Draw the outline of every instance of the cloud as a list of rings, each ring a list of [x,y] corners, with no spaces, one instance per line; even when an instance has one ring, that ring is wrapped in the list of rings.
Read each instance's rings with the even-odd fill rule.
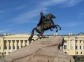
[[[2,29],[1,31],[0,29],[0,33],[5,33],[11,31],[7,29]]]
[[[66,0],[46,0],[48,1],[43,1],[41,5],[45,6],[49,6],[53,5],[60,4],[64,2],[66,2]]]
[[[36,8],[34,11],[34,9],[30,11],[24,12],[24,13],[20,15],[15,17],[16,18],[11,19],[10,21],[17,23],[17,24],[22,23],[31,22],[31,20],[33,20],[38,14],[39,16],[39,14],[41,11],[45,13],[47,12],[47,8]],[[32,23],[33,23],[33,22],[32,21]],[[35,23],[35,22],[34,21],[34,23]]]
[[[62,24],[62,27],[67,28],[71,28],[79,26],[83,23],[81,22],[66,22],[66,24]]]
[[[78,18],[83,18],[84,14],[84,12],[80,12],[82,13],[79,13]]]
[[[0,10],[0,14],[5,12],[4,11],[4,10]]]
[[[43,1],[41,5],[46,6],[57,5],[58,4],[64,7],[69,7],[74,6],[83,1],[84,0],[45,0],[47,1]]]
[[[26,5],[21,5],[19,6],[14,8],[14,9],[19,10],[20,10],[26,7]]]
[[[77,0],[79,1],[75,0],[44,0],[40,1],[40,4],[39,5],[35,5],[34,3],[34,7],[30,10],[32,11],[28,11],[21,14],[10,20],[11,21],[13,21],[15,23],[24,23],[29,22],[34,23],[36,22],[32,22],[30,21],[35,19],[34,18],[38,16],[40,12],[42,12],[47,13],[48,11],[48,6],[57,5],[58,4],[62,6],[67,6],[65,7],[69,6],[67,7],[73,6],[81,2],[82,1],[84,0]],[[19,9],[17,10],[24,8],[26,6],[24,5],[18,7],[15,9]]]
[[[65,4],[64,5],[65,7],[69,7],[74,6],[78,4],[84,0],[67,0]]]

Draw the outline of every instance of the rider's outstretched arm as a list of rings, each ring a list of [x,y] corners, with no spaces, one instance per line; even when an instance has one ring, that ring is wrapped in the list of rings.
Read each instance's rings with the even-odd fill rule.
[[[43,16],[43,12],[41,12],[40,15]]]

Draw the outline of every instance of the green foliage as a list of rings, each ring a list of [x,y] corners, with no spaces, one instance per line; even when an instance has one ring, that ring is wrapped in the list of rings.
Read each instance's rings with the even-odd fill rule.
[[[80,57],[75,56],[75,58],[74,56],[75,62],[84,62],[84,56],[80,56]]]

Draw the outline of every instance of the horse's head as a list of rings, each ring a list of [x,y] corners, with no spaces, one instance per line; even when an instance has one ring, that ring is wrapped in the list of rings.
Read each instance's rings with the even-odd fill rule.
[[[48,19],[52,19],[56,18],[54,15],[50,14],[48,14],[46,18]]]

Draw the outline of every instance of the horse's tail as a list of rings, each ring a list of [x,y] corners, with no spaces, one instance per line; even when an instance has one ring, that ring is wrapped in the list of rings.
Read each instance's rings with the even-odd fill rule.
[[[34,33],[34,31],[37,29],[35,28],[34,27],[31,33],[31,35],[28,40],[29,40],[29,45],[33,39],[34,40],[33,38],[32,40]]]
[[[55,26],[59,27],[59,30],[61,30],[61,27],[58,25]]]
[[[58,25],[53,25],[53,28],[56,28],[56,32],[58,32],[58,29],[61,30],[61,27]]]

